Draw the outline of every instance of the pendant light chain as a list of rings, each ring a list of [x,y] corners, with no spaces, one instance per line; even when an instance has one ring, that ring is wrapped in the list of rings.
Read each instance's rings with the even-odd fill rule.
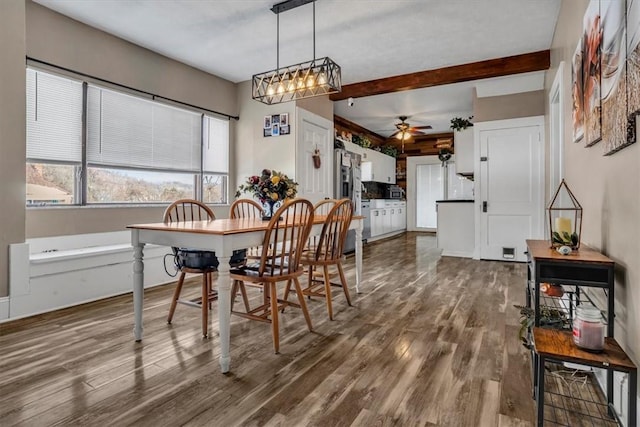
[[[315,60],[316,56],[316,29],[315,22],[316,24],[315,15],[315,0],[313,0],[313,57]]]
[[[279,66],[279,14],[276,14],[277,18],[277,64],[276,69],[277,69],[281,68]]]

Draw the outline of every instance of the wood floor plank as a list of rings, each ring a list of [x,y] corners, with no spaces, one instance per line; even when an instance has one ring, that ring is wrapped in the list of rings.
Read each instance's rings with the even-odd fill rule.
[[[219,340],[214,332],[206,340],[201,337],[200,310],[179,305],[171,326],[165,322],[173,285],[161,286],[145,291],[144,312],[145,339],[137,344],[132,338],[133,306],[130,294],[0,325],[0,349],[3,367],[0,371],[0,417],[2,426],[82,425],[189,426],[233,425],[254,426],[505,426],[525,426],[534,423],[528,355],[517,339],[518,313],[512,305],[523,301],[526,270],[523,264],[484,261],[440,256],[433,234],[408,233],[365,246],[362,294],[354,292],[355,262],[350,256],[343,265],[354,303],[351,308],[339,291],[333,300],[334,321],[328,319],[324,300],[317,298],[307,300],[315,331],[308,332],[302,313],[291,306],[281,315],[280,354],[273,354],[270,325],[231,316],[231,372],[223,375],[219,370]],[[186,296],[199,294],[198,277],[185,282]],[[210,331],[217,331],[217,304],[210,313]],[[251,303],[263,300],[260,292],[250,292]]]

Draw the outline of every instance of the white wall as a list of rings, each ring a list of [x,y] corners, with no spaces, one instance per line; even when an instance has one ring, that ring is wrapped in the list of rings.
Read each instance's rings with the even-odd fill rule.
[[[238,84],[238,105],[240,119],[236,127],[235,173],[237,185],[244,182],[248,176],[258,174],[263,168],[274,169],[284,173],[295,180],[295,148],[296,138],[294,133],[298,131],[293,127],[296,123],[295,110],[295,102],[272,105],[267,105],[252,99],[251,94],[251,80]],[[289,124],[293,125],[290,134],[276,137],[263,137],[263,128],[264,116],[283,113],[289,113]]]

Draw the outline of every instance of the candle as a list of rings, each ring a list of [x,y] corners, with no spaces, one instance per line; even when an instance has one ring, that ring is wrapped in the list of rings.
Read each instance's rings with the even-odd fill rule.
[[[573,230],[572,229],[571,219],[569,218],[563,217],[559,217],[555,219],[555,230],[564,240],[565,236],[564,233],[566,232],[570,237],[571,235]]]

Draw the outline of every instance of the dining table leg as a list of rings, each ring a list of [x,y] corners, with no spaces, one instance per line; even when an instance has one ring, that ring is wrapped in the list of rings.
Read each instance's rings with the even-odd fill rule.
[[[133,293],[134,315],[134,331],[133,329],[135,340],[138,342],[142,340],[143,332],[143,322],[142,318],[144,295],[144,273],[143,250],[145,244],[139,242],[138,235],[138,230],[132,230],[132,243],[134,252],[133,271]]]
[[[219,328],[220,350],[220,357],[219,361],[222,373],[227,373],[230,369],[230,328],[231,306],[231,284],[229,274],[229,263],[230,257],[220,257],[217,258],[219,260],[217,285],[218,289],[218,314]]]
[[[362,256],[363,246],[362,242],[363,220],[359,220],[355,230],[356,234],[356,246],[355,250],[356,272],[356,292],[360,294],[360,284],[362,276]]]

